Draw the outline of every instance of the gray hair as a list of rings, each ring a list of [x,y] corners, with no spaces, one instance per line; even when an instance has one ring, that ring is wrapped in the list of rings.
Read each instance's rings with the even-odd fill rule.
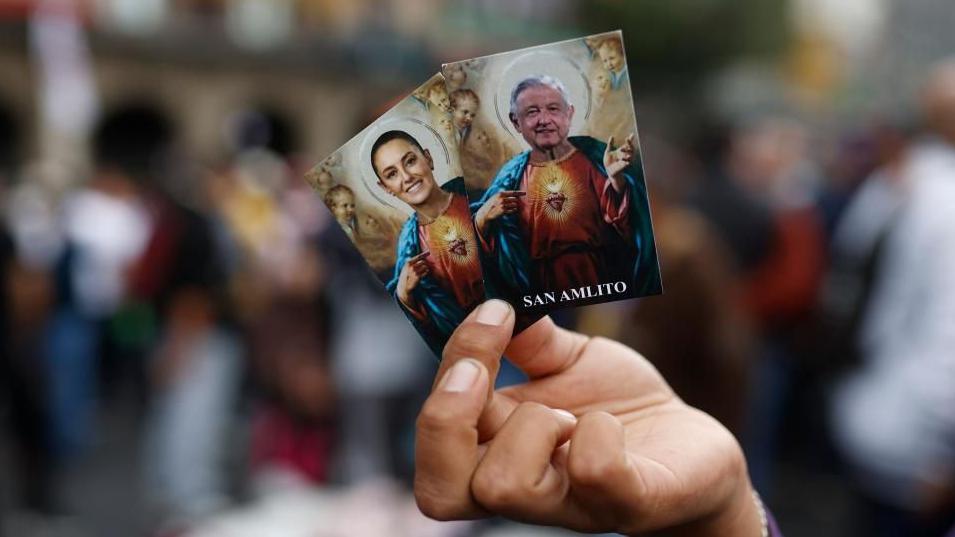
[[[511,93],[510,100],[510,114],[515,115],[517,111],[517,100],[522,92],[528,89],[536,87],[547,87],[556,90],[560,95],[565,105],[570,105],[570,101],[568,91],[562,82],[555,78],[548,75],[532,75],[520,81],[514,88]]]

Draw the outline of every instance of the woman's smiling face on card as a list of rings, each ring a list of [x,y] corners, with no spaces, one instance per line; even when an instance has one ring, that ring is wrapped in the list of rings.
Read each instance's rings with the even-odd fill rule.
[[[420,205],[428,200],[436,186],[433,174],[433,165],[428,150],[422,150],[407,140],[398,138],[389,141],[378,148],[374,155],[373,162],[375,170],[378,175],[381,186],[402,201],[413,207]]]

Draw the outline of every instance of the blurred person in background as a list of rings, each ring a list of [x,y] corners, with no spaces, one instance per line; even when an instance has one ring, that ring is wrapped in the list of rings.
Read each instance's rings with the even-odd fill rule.
[[[755,370],[752,377],[749,413],[744,441],[754,482],[762,490],[770,491],[771,461],[778,457],[782,419],[792,407],[791,398],[801,377],[799,344],[801,328],[810,318],[825,264],[825,238],[822,218],[815,205],[819,180],[810,153],[807,129],[798,121],[772,116],[758,116],[739,125],[730,132],[719,170],[691,199],[720,232],[733,252],[737,271],[738,301],[757,335]]]
[[[279,298],[252,328],[251,350],[254,367],[262,389],[262,397],[253,415],[251,445],[251,465],[253,487],[258,495],[266,495],[278,489],[325,484],[329,479],[335,441],[334,406],[334,393],[328,362],[328,311],[321,300],[311,300],[309,296]]]
[[[736,435],[742,435],[747,404],[747,392],[738,388],[747,384],[752,366],[753,346],[752,333],[737,297],[738,283],[728,249],[712,225],[696,211],[679,203],[688,185],[700,172],[697,162],[678,148],[651,136],[643,142],[655,235],[665,289],[664,297],[635,301],[624,318],[618,339],[631,347],[642,349],[680,397],[689,404],[710,414]],[[585,318],[581,327],[596,322]],[[607,325],[611,319],[602,319],[596,324]]]
[[[940,536],[955,520],[955,405],[955,267],[955,59],[946,60],[931,71],[921,93],[921,109],[928,131],[895,166],[883,167],[849,206],[841,232],[853,225],[859,234],[856,242],[878,242],[878,267],[856,340],[861,362],[836,388],[832,406],[832,427],[836,444],[849,464],[864,507],[857,517],[859,536],[905,535],[916,537]]]
[[[105,377],[118,387],[130,381],[149,411],[146,468],[152,499],[157,501],[163,518],[172,528],[208,514],[226,504],[223,451],[238,384],[242,353],[239,341],[225,322],[224,280],[221,256],[200,199],[185,199],[176,187],[181,170],[167,166],[175,134],[162,112],[147,104],[131,104],[104,115],[94,137],[96,177],[93,183],[134,208],[135,219],[128,223],[97,220],[97,205],[87,206],[74,217],[74,226],[86,226],[91,234],[105,234],[113,246],[128,244],[128,258],[117,270],[120,280],[107,289],[117,294],[104,325],[101,353],[115,359],[113,377]]]
[[[23,250],[26,232],[17,237],[16,228],[22,227],[22,220],[12,217],[9,196],[14,187],[12,181],[16,168],[17,123],[5,107],[0,107],[0,199],[5,203],[0,221],[0,416],[13,435],[13,470],[8,478],[14,485],[14,508],[44,513],[58,509],[53,493],[52,480],[54,459],[50,444],[48,382],[41,352],[47,321],[54,306],[54,283],[50,266],[31,262]]]

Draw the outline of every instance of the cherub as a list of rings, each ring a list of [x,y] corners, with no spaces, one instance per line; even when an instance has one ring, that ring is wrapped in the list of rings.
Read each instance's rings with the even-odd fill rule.
[[[355,197],[353,192],[349,187],[342,185],[336,185],[327,192],[324,198],[325,202],[335,217],[337,221],[349,236],[353,240],[358,231],[356,215]]]
[[[342,160],[341,154],[339,152],[335,152],[329,156],[322,162],[322,166],[327,169],[335,168],[341,164]]]
[[[443,69],[443,73],[448,85],[453,89],[461,89],[466,83],[468,77],[463,63],[459,63],[447,65]]]
[[[593,91],[593,100],[596,105],[601,104],[611,89],[611,77],[608,71],[601,69],[594,74],[591,84]]]
[[[455,138],[460,144],[468,138],[471,133],[472,126],[480,105],[480,100],[477,94],[473,91],[469,89],[458,89],[450,94],[451,116],[456,136]]]
[[[321,194],[324,195],[327,191],[334,186],[334,177],[328,169],[322,166],[323,167],[316,167],[305,174],[306,181]]]
[[[610,87],[613,89],[618,89],[622,81],[626,78],[627,70],[622,41],[617,37],[610,37],[600,42],[596,49],[597,56],[608,73],[610,78]]]
[[[448,113],[452,112],[448,92],[443,80],[437,80],[427,89],[426,96],[429,108],[433,107],[443,112]]]
[[[455,140],[455,128],[451,116],[447,115],[441,115],[437,120],[437,127],[442,136],[449,141]]]

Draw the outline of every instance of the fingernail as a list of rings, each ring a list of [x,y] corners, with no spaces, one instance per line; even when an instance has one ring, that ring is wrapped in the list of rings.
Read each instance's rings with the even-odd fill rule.
[[[502,324],[506,319],[510,310],[510,306],[505,302],[497,299],[493,299],[484,303],[479,306],[475,320],[482,324],[497,326]]]
[[[576,421],[576,416],[570,412],[566,410],[560,409],[551,409],[556,413],[562,417],[571,421]]]
[[[480,372],[479,366],[472,359],[463,359],[454,364],[446,374],[444,379],[441,384],[441,390],[448,392],[463,392],[472,387],[477,379]]]

